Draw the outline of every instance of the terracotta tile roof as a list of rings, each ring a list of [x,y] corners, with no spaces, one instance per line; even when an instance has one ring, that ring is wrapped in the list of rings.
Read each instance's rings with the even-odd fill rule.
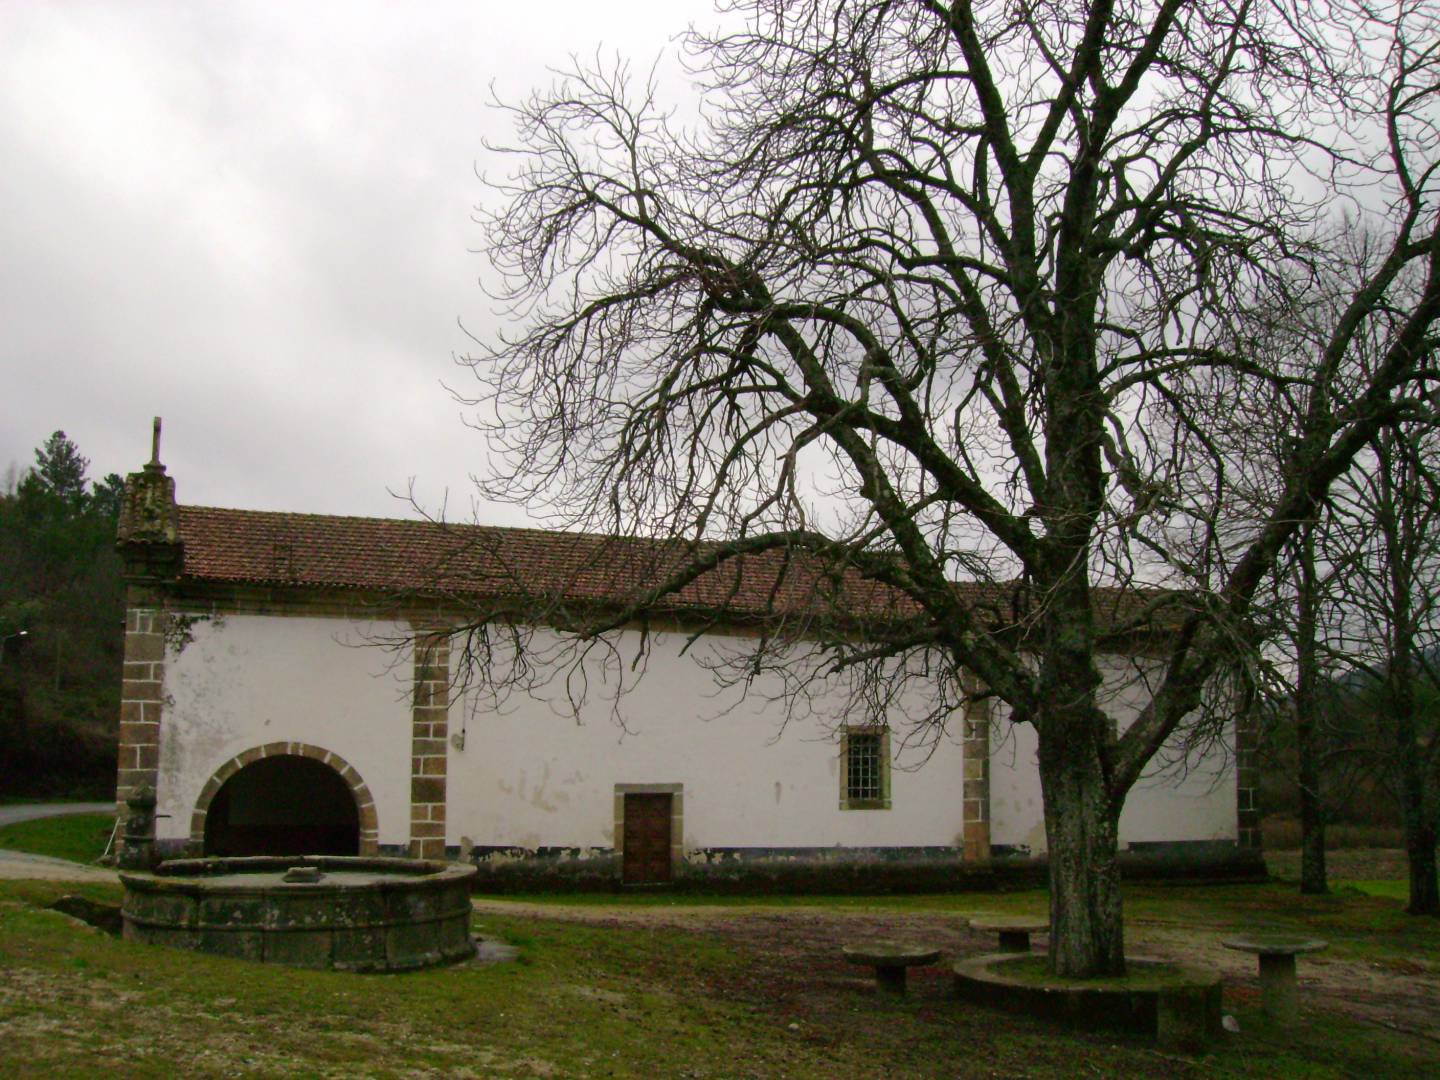
[[[371,591],[462,600],[533,600],[546,604],[619,604],[679,567],[689,548],[682,542],[431,522],[180,506],[179,523],[184,550],[182,579],[193,581]],[[837,610],[836,595],[844,591],[843,610],[856,621],[903,621],[919,614],[915,605],[902,594],[848,569],[838,579],[815,558],[772,551],[743,556],[705,575],[659,605],[667,611],[721,611],[738,618],[831,613]],[[963,582],[957,585],[972,606],[986,609],[990,626],[1013,622],[1013,585]],[[1134,614],[1145,597],[1097,589],[1097,609],[1104,623]]]
[[[191,580],[384,591],[430,597],[485,598],[529,598],[570,603],[619,603],[679,567],[687,546],[682,543],[514,528],[180,506],[180,532],[184,547],[183,576]],[[692,583],[665,607],[723,609],[738,616],[809,610],[825,585],[820,565],[792,563],[782,575],[783,554],[776,552],[748,556]],[[845,591],[868,611],[896,613],[897,593],[848,573]]]

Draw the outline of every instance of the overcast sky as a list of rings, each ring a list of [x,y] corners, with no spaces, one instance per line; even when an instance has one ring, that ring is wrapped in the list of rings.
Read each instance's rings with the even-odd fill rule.
[[[484,470],[483,446],[441,384],[467,378],[451,361],[467,342],[456,320],[481,331],[494,320],[476,281],[484,269],[471,210],[485,196],[474,170],[488,167],[481,140],[506,136],[506,119],[488,106],[491,88],[511,99],[550,81],[549,68],[603,46],[648,66],[688,23],[713,24],[707,0],[383,4],[55,2],[0,0],[0,469],[26,465],[51,431],[63,428],[91,460],[91,478],[132,471],[148,458],[151,416],[164,416],[163,458],[187,504],[408,517],[408,508],[386,493],[416,479],[423,501],[434,507],[448,488],[451,517],[468,515],[471,473]],[[484,508],[483,518],[523,523],[517,510]]]

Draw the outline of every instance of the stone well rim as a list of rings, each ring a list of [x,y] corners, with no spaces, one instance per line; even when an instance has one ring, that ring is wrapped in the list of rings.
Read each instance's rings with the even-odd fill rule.
[[[126,887],[148,892],[189,892],[200,890],[213,894],[242,895],[258,891],[311,892],[323,891],[358,892],[402,888],[409,890],[447,887],[458,881],[474,879],[477,872],[473,865],[431,860],[369,856],[302,855],[189,858],[164,861],[152,871],[121,870],[119,878]],[[372,873],[378,876],[369,881],[339,880],[325,876],[314,882],[287,882],[262,876],[282,873],[296,867],[315,867],[324,873]],[[218,877],[256,875],[255,882],[225,882],[213,880]]]
[[[427,860],[382,859],[366,856],[264,856],[260,857],[178,860],[156,867],[157,873],[123,872],[122,935],[128,940],[260,962],[319,969],[401,972],[473,958],[476,949],[470,934],[472,866]],[[323,871],[318,881],[283,882],[283,871],[307,865]]]

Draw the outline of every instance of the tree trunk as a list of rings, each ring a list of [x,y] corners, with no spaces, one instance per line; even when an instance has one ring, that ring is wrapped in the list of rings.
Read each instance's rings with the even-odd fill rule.
[[[1053,717],[1041,733],[1040,767],[1048,847],[1050,894],[1050,968],[1055,975],[1079,978],[1124,974],[1123,919],[1118,862],[1118,808],[1113,805],[1096,745],[1072,726],[1063,738],[1055,730]],[[1081,721],[1087,726],[1096,722],[1090,716]]]
[[[1297,583],[1297,677],[1294,699],[1301,829],[1301,872],[1300,893],[1305,894],[1324,894],[1328,892],[1324,809],[1321,791],[1320,748],[1317,730],[1319,667],[1317,653],[1317,591],[1314,536],[1315,523],[1309,520],[1302,527],[1298,536]]]
[[[1402,816],[1409,868],[1409,914],[1440,915],[1436,873],[1436,822],[1428,797],[1430,756],[1417,688],[1418,640],[1414,585],[1426,528],[1416,516],[1427,490],[1417,487],[1418,463],[1391,435],[1378,444],[1379,485],[1376,518],[1382,536],[1389,574],[1388,668],[1383,685],[1383,702],[1394,734]]]
[[[1398,718],[1399,746],[1410,748],[1410,753],[1400,755],[1401,805],[1409,875],[1409,900],[1406,911],[1414,915],[1440,915],[1440,884],[1437,880],[1436,846],[1437,834],[1433,815],[1429,813],[1426,795],[1428,761],[1424,746],[1416,736],[1416,705],[1413,687],[1408,685],[1398,695],[1397,706],[1404,710]]]
[[[1412,829],[1407,819],[1406,833],[1407,853],[1409,873],[1409,902],[1406,909],[1409,914],[1440,916],[1440,882],[1437,878],[1436,843],[1436,832],[1434,828],[1421,826]]]
[[[1420,915],[1440,915],[1440,891],[1437,886],[1436,847],[1437,836],[1434,816],[1428,812],[1427,785],[1428,756],[1425,741],[1418,737],[1419,723],[1413,672],[1408,653],[1394,657],[1388,677],[1388,702],[1396,737],[1400,775],[1400,799],[1409,868],[1409,901],[1407,912]]]
[[[1301,871],[1300,890],[1301,894],[1320,895],[1328,893],[1328,876],[1326,860],[1326,840],[1325,821],[1317,788],[1319,771],[1313,760],[1307,761],[1307,757],[1314,757],[1314,750],[1310,745],[1313,733],[1307,732],[1300,740],[1300,769]]]

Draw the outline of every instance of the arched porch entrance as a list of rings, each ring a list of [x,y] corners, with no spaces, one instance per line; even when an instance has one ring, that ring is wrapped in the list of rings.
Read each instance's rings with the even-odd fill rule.
[[[370,793],[353,768],[333,754],[316,747],[291,743],[258,747],[231,760],[207,782],[192,819],[191,842],[205,855],[232,856],[318,854],[341,855],[372,854],[376,851],[375,808]]]

